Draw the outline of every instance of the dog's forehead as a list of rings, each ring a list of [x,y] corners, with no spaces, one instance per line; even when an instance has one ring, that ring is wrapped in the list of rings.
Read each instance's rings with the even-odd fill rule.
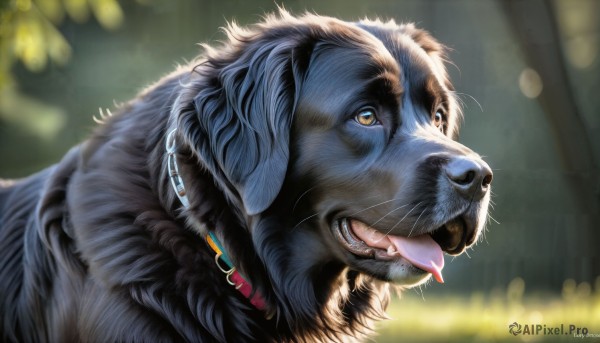
[[[400,26],[365,24],[361,23],[359,26],[370,33],[379,40],[384,47],[394,59],[398,65],[403,83],[413,82],[424,83],[428,79],[434,78],[441,85],[445,84],[442,77],[445,73],[442,66],[436,63],[420,44],[409,34],[408,30],[413,30],[412,26]]]
[[[383,83],[391,96],[400,97],[402,89],[400,64],[385,45],[383,41],[354,23],[336,22],[329,24],[327,38],[318,40],[312,53],[311,59],[305,80],[304,97],[309,99],[312,104],[319,102],[318,99],[340,99],[345,96],[351,97],[356,95],[366,88],[368,84],[375,82]]]
[[[458,121],[461,115],[461,110],[453,94],[454,89],[448,77],[444,64],[445,58],[443,45],[436,40],[425,31],[417,28],[411,24],[397,24],[393,22],[384,23],[365,20],[357,24],[380,40],[385,47],[397,62],[400,72],[399,77],[404,94],[411,95],[403,100],[409,100],[426,107],[430,111],[429,105],[437,106],[444,105],[447,123],[447,131],[451,136],[456,137],[458,133]],[[413,106],[410,102],[404,105]],[[410,110],[404,112],[409,114]]]
[[[327,23],[323,29],[332,41],[343,47],[345,41],[350,46],[362,50],[369,53],[373,61],[383,68],[390,70],[397,70],[398,66],[395,58],[391,55],[389,50],[381,39],[377,37],[360,25],[356,23],[332,20]]]

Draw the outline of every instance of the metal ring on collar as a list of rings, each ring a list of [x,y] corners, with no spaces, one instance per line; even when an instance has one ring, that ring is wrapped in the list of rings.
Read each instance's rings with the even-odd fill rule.
[[[187,197],[186,190],[182,179],[179,173],[176,157],[176,146],[175,137],[176,129],[172,129],[167,136],[165,144],[167,153],[168,153],[167,160],[167,167],[171,184],[178,198],[185,208],[187,208],[190,206],[189,201]]]
[[[223,254],[216,254],[215,257],[215,262],[220,271],[228,275],[232,274],[235,270],[237,268],[233,267],[229,269],[223,268],[219,262],[222,255]]]
[[[234,274],[235,270],[235,268],[234,268],[232,273],[227,274],[226,279],[226,280],[230,285],[235,286],[235,289],[238,290],[244,285],[242,283],[238,284],[234,283],[236,282],[231,281],[230,277]]]

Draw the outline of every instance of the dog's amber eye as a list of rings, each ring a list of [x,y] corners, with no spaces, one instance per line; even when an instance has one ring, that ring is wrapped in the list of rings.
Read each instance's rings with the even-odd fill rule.
[[[434,125],[439,128],[442,129],[443,129],[443,122],[444,120],[442,112],[438,110],[439,111],[436,111],[434,118]]]
[[[370,109],[364,109],[362,110],[356,115],[355,120],[360,124],[364,126],[372,126],[377,124],[378,120],[375,114],[374,110],[369,108]]]

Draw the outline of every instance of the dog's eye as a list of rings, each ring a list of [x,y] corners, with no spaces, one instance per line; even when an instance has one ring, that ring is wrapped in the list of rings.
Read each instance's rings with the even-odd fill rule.
[[[374,110],[371,108],[365,108],[367,109],[362,109],[355,117],[355,121],[364,126],[373,126],[379,123]]]
[[[437,110],[433,119],[434,125],[441,130],[443,130],[444,118],[443,114],[441,110]]]

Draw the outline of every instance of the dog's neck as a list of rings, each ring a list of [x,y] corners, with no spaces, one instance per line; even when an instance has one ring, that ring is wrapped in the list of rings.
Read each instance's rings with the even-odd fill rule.
[[[227,282],[246,297],[254,307],[262,311],[266,311],[266,303],[263,296],[258,291],[254,291],[251,284],[247,280],[237,269],[234,265],[214,232],[209,230],[205,238],[208,245],[215,254],[215,262],[219,270],[224,273]],[[175,193],[184,208],[188,209],[190,204],[184,182],[179,172],[177,161],[177,147],[175,137],[177,129],[172,129],[168,134],[165,141],[165,146],[167,154],[167,166],[170,182]],[[268,319],[273,315],[269,313],[265,314]],[[224,262],[225,266],[221,266]]]

